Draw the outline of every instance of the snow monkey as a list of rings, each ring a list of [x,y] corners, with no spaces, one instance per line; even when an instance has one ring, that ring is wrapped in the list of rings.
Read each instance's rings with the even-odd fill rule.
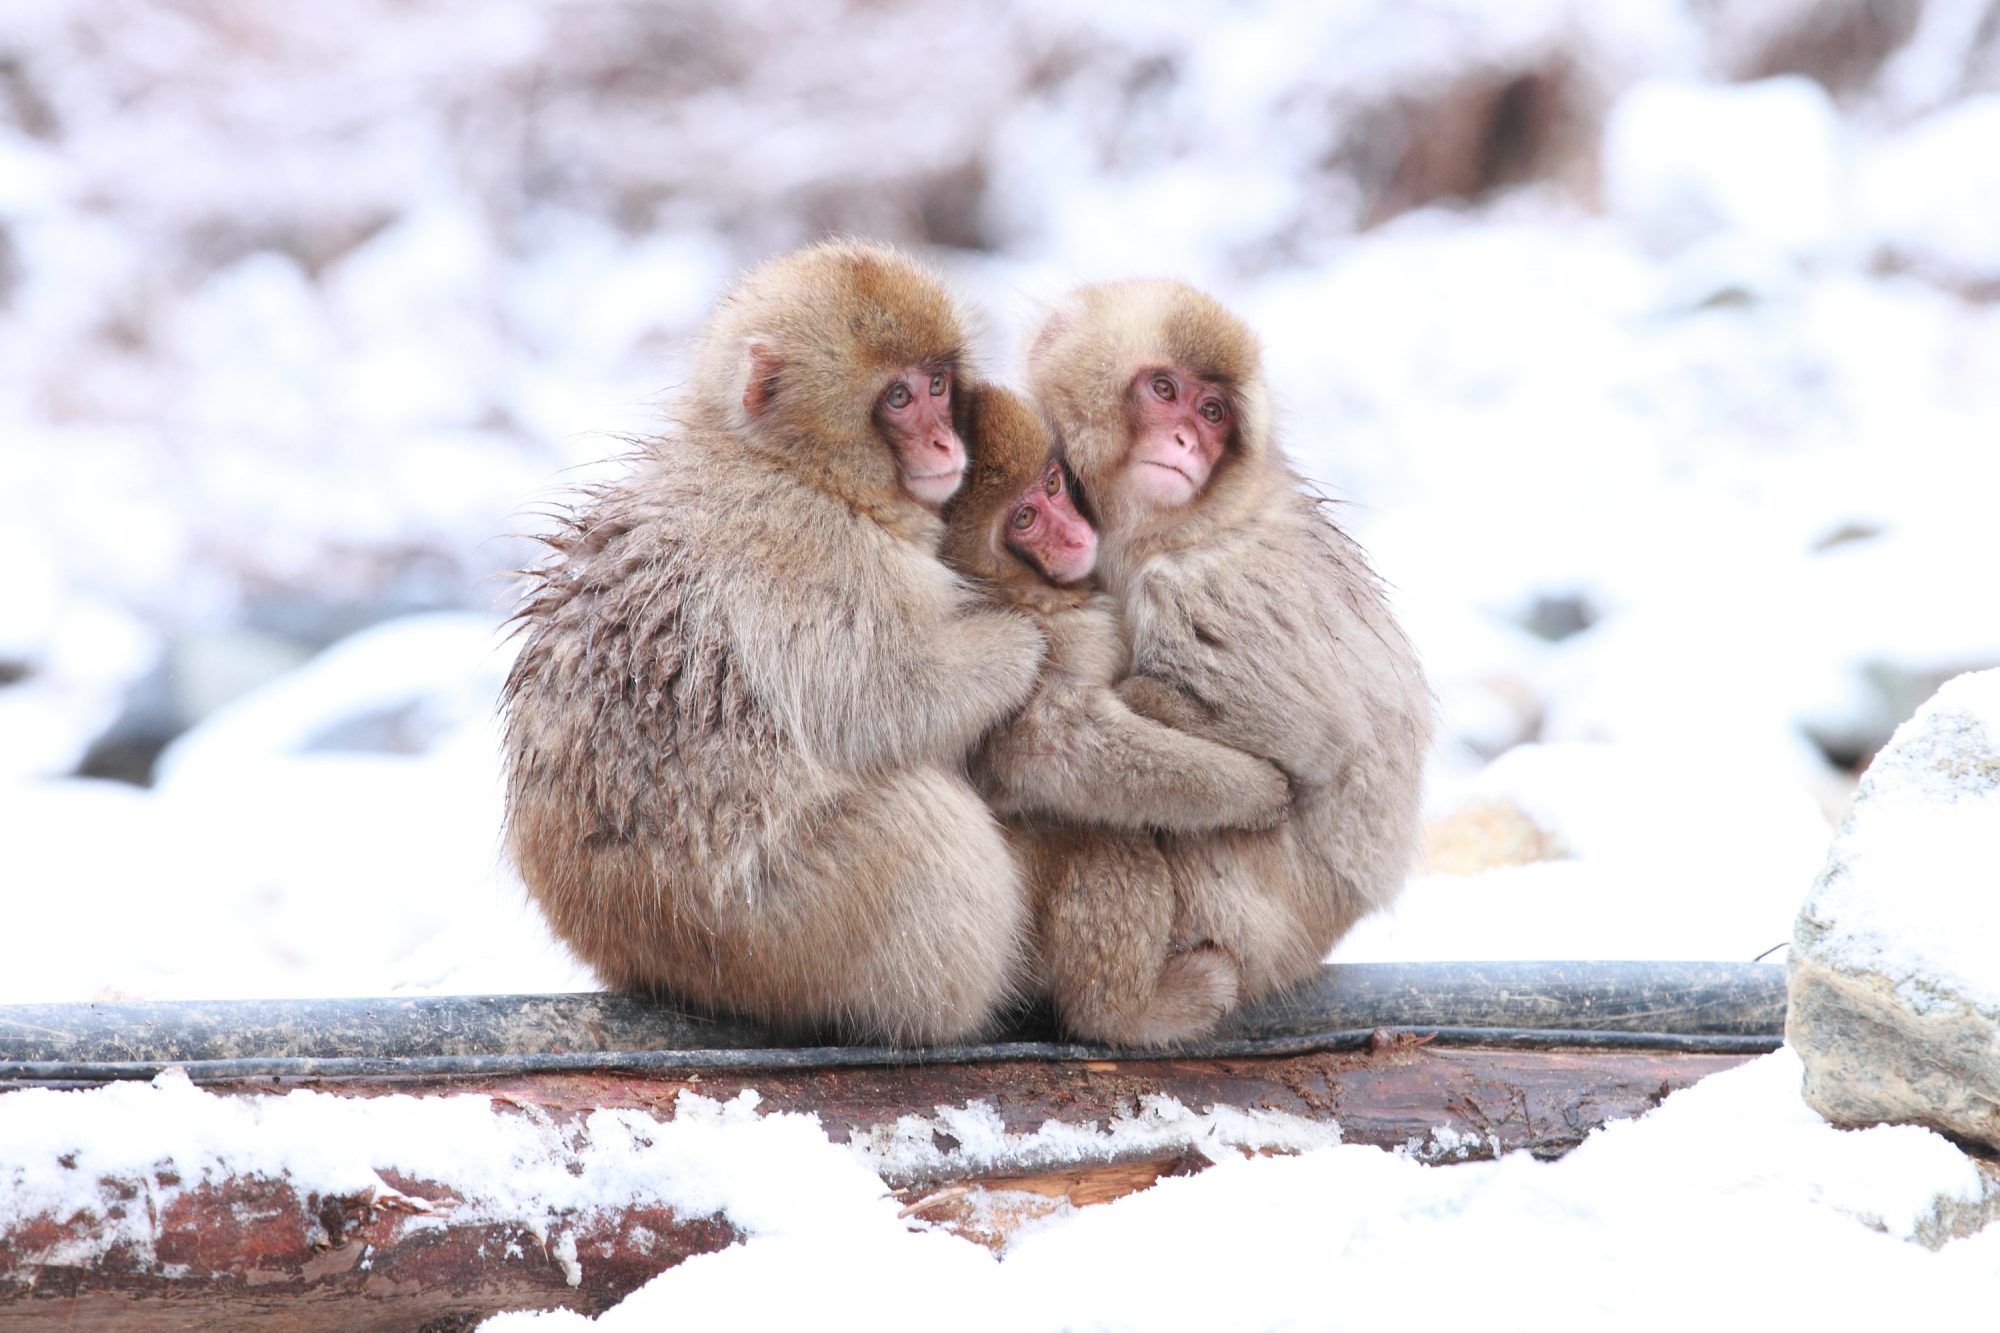
[[[945,559],[1000,603],[1034,615],[1048,637],[1049,655],[1035,694],[1023,711],[990,735],[975,753],[970,771],[996,812],[1005,819],[1036,906],[1038,982],[1066,1027],[1079,1037],[1146,1046],[1198,1035],[1214,1025],[1236,999],[1236,970],[1213,945],[1184,946],[1172,876],[1152,830],[1198,831],[1272,824],[1289,800],[1285,775],[1263,759],[1170,728],[1131,712],[1110,688],[1127,670],[1122,635],[1108,600],[1087,587],[1096,552],[1096,536],[1073,502],[1068,476],[1045,423],[1023,400],[1004,390],[981,386],[967,393],[968,446],[973,457],[966,487],[946,509]]]
[[[1163,833],[1159,844],[1172,868],[1186,945],[1207,942],[1236,967],[1239,999],[1250,1000],[1307,977],[1357,918],[1390,902],[1401,887],[1415,844],[1422,766],[1432,727],[1431,699],[1413,652],[1393,619],[1361,550],[1329,520],[1278,451],[1256,338],[1241,321],[1208,296],[1176,281],[1140,281],[1084,287],[1058,307],[1029,345],[1030,381],[1099,528],[1099,580],[1114,599],[1129,643],[1131,675],[1118,686],[1121,697],[1143,715],[1273,762],[1291,781],[1292,801],[1285,821],[1269,829]]]
[[[673,431],[640,449],[627,476],[590,492],[554,534],[519,615],[526,638],[505,688],[508,848],[552,929],[611,986],[665,994],[706,1009],[746,1014],[783,1030],[904,1043],[949,1041],[980,1032],[1023,981],[1029,905],[1000,826],[962,773],[972,745],[1030,695],[1042,660],[1043,638],[1028,617],[986,604],[939,560],[940,506],[960,485],[966,456],[953,414],[963,359],[960,321],[938,281],[892,251],[838,242],[808,249],[754,269],[722,301],[700,337]]]

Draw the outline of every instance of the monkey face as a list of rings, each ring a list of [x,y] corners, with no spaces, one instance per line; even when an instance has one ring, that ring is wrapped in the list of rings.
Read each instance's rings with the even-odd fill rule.
[[[1126,392],[1131,441],[1126,463],[1126,486],[1135,497],[1158,508],[1177,508],[1190,502],[1203,490],[1232,433],[1234,416],[1224,387],[1170,365],[1143,369],[1134,376]]]
[[[1071,483],[1061,462],[1051,459],[1035,480],[1008,508],[1003,529],[1006,547],[1035,568],[1052,583],[1073,584],[1089,577],[1096,563],[1097,535],[1075,505]]]
[[[894,455],[902,485],[911,497],[935,511],[958,490],[966,468],[966,450],[953,424],[952,405],[953,372],[947,367],[908,366],[896,371],[878,397],[874,421]]]

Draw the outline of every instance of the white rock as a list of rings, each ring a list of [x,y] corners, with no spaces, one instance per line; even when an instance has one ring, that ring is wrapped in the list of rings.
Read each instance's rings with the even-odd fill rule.
[[[1961,676],[1947,684],[1897,732],[1866,774],[1846,822],[1798,919],[1792,953],[1788,1038],[1806,1061],[1805,1097],[1817,1110],[1838,1123],[1913,1122],[2000,1148],[2000,669]]]

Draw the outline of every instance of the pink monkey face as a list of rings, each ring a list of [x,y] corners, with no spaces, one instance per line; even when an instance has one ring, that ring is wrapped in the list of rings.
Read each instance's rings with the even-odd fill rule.
[[[1068,584],[1086,579],[1095,567],[1096,534],[1075,505],[1066,472],[1059,461],[1051,460],[1033,484],[1016,499],[1005,520],[1004,536],[1008,547],[1037,568],[1051,583]]]
[[[880,395],[875,414],[877,424],[895,455],[904,490],[921,503],[936,510],[958,490],[966,468],[966,451],[952,421],[952,371],[911,365],[896,372]]]
[[[1186,374],[1173,366],[1139,371],[1128,389],[1128,408],[1132,437],[1126,465],[1132,492],[1160,507],[1172,508],[1187,504],[1202,492],[1224,451],[1233,428],[1233,415],[1227,395],[1219,384]]]

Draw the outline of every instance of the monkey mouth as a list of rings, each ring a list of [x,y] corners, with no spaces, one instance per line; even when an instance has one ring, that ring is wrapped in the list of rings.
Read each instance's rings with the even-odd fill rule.
[[[1172,472],[1179,476],[1192,487],[1196,484],[1193,477],[1179,466],[1148,459],[1141,459],[1140,462],[1144,465],[1151,466]]]
[[[908,474],[910,481],[939,481],[949,479],[956,479],[962,476],[964,468],[956,468],[928,474],[918,473]]]

